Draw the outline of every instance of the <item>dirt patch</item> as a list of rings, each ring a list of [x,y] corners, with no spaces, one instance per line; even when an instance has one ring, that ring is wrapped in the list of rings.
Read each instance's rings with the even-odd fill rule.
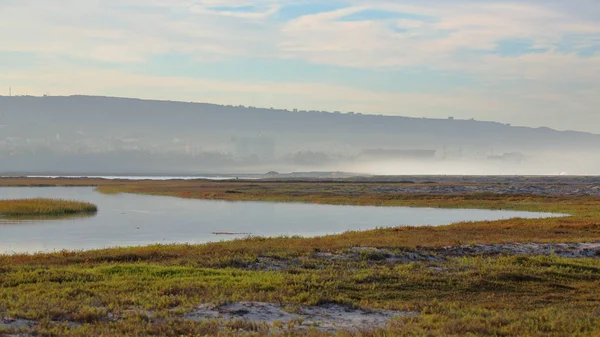
[[[442,258],[432,251],[397,251],[389,249],[382,249],[370,247],[352,247],[347,249],[342,254],[335,254],[324,252],[319,252],[315,254],[316,257],[332,261],[366,261],[398,263],[423,262],[437,262],[442,260]]]
[[[28,328],[33,326],[37,324],[37,322],[35,321],[23,319],[1,318],[0,319],[0,329],[17,329]]]
[[[0,336],[14,337],[19,336],[31,336],[32,334],[28,332],[17,333],[13,334],[2,334],[2,331],[29,331],[40,326],[40,321],[16,318],[0,318]],[[150,317],[154,313],[147,311],[141,311],[131,310],[119,315],[115,315],[109,312],[106,319],[101,319],[101,321],[108,322],[116,322],[123,319],[127,315],[144,315]],[[70,329],[80,327],[85,323],[68,320],[50,320],[49,323],[56,324],[62,324],[68,326]]]
[[[251,263],[247,265],[245,269],[251,270],[272,271],[276,271],[283,270],[291,268],[298,268],[302,266],[302,262],[298,259],[284,259],[268,257],[258,257],[256,262]]]
[[[312,328],[323,331],[332,332],[343,330],[351,331],[370,330],[385,327],[387,321],[393,318],[418,315],[416,313],[385,310],[358,309],[338,304],[327,304],[316,306],[300,306],[296,305],[284,306],[278,304],[259,302],[238,302],[229,304],[217,305],[202,305],[184,317],[185,319],[198,320],[205,320],[218,319],[228,322],[239,320],[244,321],[267,324],[275,328],[282,326],[298,330],[307,330]]]
[[[512,243],[488,245],[467,245],[441,248],[438,253],[445,256],[453,256],[494,255],[555,255],[566,258],[600,258],[600,242],[594,243],[564,243],[550,244],[528,243]]]
[[[600,258],[600,242],[593,243],[554,243],[550,244],[530,243],[481,244],[472,245],[450,246],[437,249],[419,249],[413,250],[391,249],[368,247],[353,247],[345,249],[342,253],[316,252],[308,260],[314,268],[324,268],[328,265],[338,262],[356,262],[361,261],[373,263],[386,263],[405,264],[415,262],[441,262],[453,257],[484,256],[515,255],[526,255],[530,256],[541,255],[547,256],[554,255],[565,258]],[[243,269],[254,270],[279,271],[294,268],[303,268],[306,258],[285,258],[259,257],[256,262],[250,263],[240,267]]]
[[[310,329],[314,329],[325,332],[350,331],[370,331],[379,328],[384,328],[390,319],[418,315],[418,313],[375,309],[356,308],[346,305],[332,303],[315,306],[303,306],[294,304],[284,305],[260,302],[237,302],[228,304],[216,305],[203,304],[184,316],[183,320],[201,321],[218,320],[224,325],[234,326],[242,330],[254,331],[257,327],[274,331],[306,331]],[[32,320],[5,318],[0,320],[0,331],[12,331],[17,332],[9,336],[29,336],[31,332],[24,332],[38,327],[41,322]],[[133,310],[117,316],[109,313],[105,322],[117,322],[128,316],[140,315],[148,318],[153,322],[168,321],[173,318],[156,319],[153,312]],[[53,323],[67,323],[70,328],[80,327],[82,323],[67,321],[53,321]],[[4,336],[1,332],[0,336]]]
[[[26,330],[35,326],[39,323],[31,320],[22,319],[4,318],[0,318],[0,332],[0,336],[14,337],[29,336],[29,334],[19,333],[3,334],[1,331],[21,331]]]
[[[398,263],[423,262],[439,262],[450,257],[477,256],[520,255],[554,255],[565,258],[600,258],[600,242],[593,243],[555,243],[551,244],[529,243],[517,243],[495,244],[486,245],[484,244],[453,246],[444,247],[439,249],[423,249],[411,251],[397,251],[389,249],[382,249],[370,247],[354,247],[347,249],[343,253],[337,254],[322,252],[315,253],[315,257],[329,261],[364,261]]]

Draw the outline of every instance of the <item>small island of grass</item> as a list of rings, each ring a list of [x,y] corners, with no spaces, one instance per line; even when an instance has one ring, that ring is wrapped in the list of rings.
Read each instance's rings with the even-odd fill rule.
[[[79,214],[92,213],[97,212],[97,206],[91,203],[56,199],[47,199],[37,198],[34,199],[0,200],[0,217],[16,217],[39,216],[58,216]]]

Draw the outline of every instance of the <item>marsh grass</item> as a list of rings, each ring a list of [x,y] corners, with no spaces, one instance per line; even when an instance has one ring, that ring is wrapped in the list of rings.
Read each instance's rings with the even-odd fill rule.
[[[377,251],[366,250],[355,260],[326,262],[316,257],[317,252],[343,253],[351,247],[371,247],[405,250],[473,243],[531,242],[577,242],[600,241],[600,198],[502,195],[410,195],[370,193],[367,184],[330,184],[235,182],[98,182],[101,192],[154,194],[190,198],[391,206],[508,209],[542,212],[568,213],[569,217],[542,219],[514,219],[485,222],[468,222],[438,227],[386,228],[314,238],[287,237],[273,238],[256,237],[201,245],[161,245],[80,252],[57,252],[46,254],[0,256],[0,316],[30,319],[42,322],[31,333],[44,336],[179,336],[238,336],[242,328],[254,335],[321,336],[330,334],[317,331],[274,331],[269,327],[251,322],[222,323],[214,321],[198,322],[181,319],[201,303],[222,303],[240,301],[261,301],[274,303],[312,305],[336,303],[354,306],[419,312],[419,315],[392,320],[387,328],[371,331],[339,332],[342,336],[599,336],[600,329],[600,258],[571,259],[554,256],[533,256],[459,257],[440,262],[387,263]],[[247,266],[262,258],[277,260],[295,259],[303,263],[278,270],[247,270]],[[35,184],[57,184],[37,180]],[[90,184],[86,180],[73,184]]]
[[[342,262],[325,268],[315,269],[297,268],[279,271],[252,271],[233,268],[204,268],[201,260],[158,262],[92,262],[45,265],[22,265],[17,262],[3,267],[0,276],[0,314],[47,322],[35,331],[40,335],[83,335],[236,335],[227,328],[244,328],[260,335],[268,335],[269,329],[255,323],[219,327],[200,322],[181,321],[181,315],[192,310],[201,303],[226,303],[240,301],[263,301],[272,303],[314,305],[337,303],[352,306],[420,312],[418,316],[399,319],[377,334],[370,332],[341,335],[371,336],[404,335],[452,336],[475,335],[513,336],[524,335],[540,336],[551,335],[593,335],[600,332],[600,292],[597,285],[600,280],[600,261],[592,259],[567,259],[555,257],[480,257],[453,258],[444,263],[445,273],[433,272],[430,267],[436,265],[427,262],[402,265],[359,261]],[[65,323],[73,322],[85,325],[66,328]],[[329,334],[314,332],[315,337]],[[109,317],[121,317],[112,322]]]
[[[0,217],[17,218],[21,217],[26,218],[31,218],[53,216],[61,216],[86,213],[93,213],[97,212],[97,208],[94,204],[83,202],[66,200],[38,198],[34,199],[0,200]]]

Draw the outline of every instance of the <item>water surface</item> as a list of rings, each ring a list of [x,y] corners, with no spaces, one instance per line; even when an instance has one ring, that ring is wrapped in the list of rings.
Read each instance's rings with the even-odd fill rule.
[[[197,179],[222,181],[223,180],[235,180],[239,179],[250,180],[256,180],[261,179],[254,177],[229,175],[225,176],[218,176],[214,175],[208,176],[137,176],[115,175],[28,175],[27,178],[47,178],[51,179],[62,178],[70,178],[74,179],[76,178],[95,179],[118,180],[151,180],[155,181],[176,180],[197,180]],[[1,178],[11,178],[6,176]]]
[[[212,234],[216,232],[247,233],[258,236],[273,236],[290,235],[313,236],[340,233],[350,230],[364,230],[378,227],[436,225],[442,225],[462,221],[494,220],[518,217],[525,218],[538,218],[556,216],[556,214],[506,211],[424,208],[347,206],[282,203],[217,201],[127,194],[107,195],[99,193],[89,187],[8,187],[0,189],[0,199],[29,198],[37,197],[66,199],[92,202],[98,206],[98,213],[94,216],[47,220],[32,220],[18,221],[0,218],[0,254],[69,250],[82,250],[121,246],[134,246],[161,243],[203,243],[243,236],[224,236]]]

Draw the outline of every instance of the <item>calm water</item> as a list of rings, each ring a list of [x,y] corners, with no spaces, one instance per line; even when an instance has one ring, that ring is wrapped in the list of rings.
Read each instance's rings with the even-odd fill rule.
[[[312,236],[339,233],[349,230],[363,230],[381,227],[416,225],[440,225],[463,221],[493,220],[517,217],[534,218],[557,216],[553,214],[505,211],[471,210],[451,210],[427,208],[337,206],[324,205],[212,201],[126,194],[106,195],[95,192],[93,188],[54,187],[50,188],[0,188],[0,199],[43,197],[68,199],[92,202],[100,208],[96,216],[54,220],[17,222],[0,218],[0,254],[46,251],[94,249],[118,246],[133,246],[160,243],[200,243],[229,239],[237,236],[214,235],[213,232],[232,232],[263,236],[297,235]]]
[[[48,175],[31,175],[27,178],[85,178],[96,179],[119,180],[154,180],[158,181],[171,180],[193,180],[197,179],[214,180],[237,180],[235,179],[256,180],[260,178],[247,177],[245,176],[235,176],[231,175],[225,176],[120,176],[109,176],[87,175],[72,176],[66,175],[62,176],[60,175],[56,176]]]

